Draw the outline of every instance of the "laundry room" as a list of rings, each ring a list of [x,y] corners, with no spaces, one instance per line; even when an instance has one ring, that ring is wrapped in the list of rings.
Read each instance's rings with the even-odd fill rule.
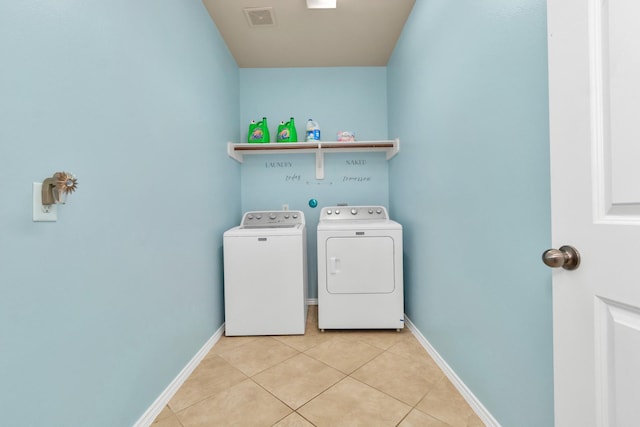
[[[302,136],[308,118],[316,120],[320,126],[322,140],[335,141],[337,132],[350,131],[361,141],[388,140],[387,120],[386,67],[342,67],[329,69],[315,68],[289,69],[240,69],[240,102],[241,120],[240,133],[245,138],[249,121],[266,116],[274,126],[279,121],[294,115]],[[308,257],[310,276],[309,298],[317,299],[316,248],[315,232],[321,207],[341,204],[389,206],[389,163],[384,152],[370,152],[366,151],[324,153],[324,178],[316,179],[316,153],[297,154],[289,153],[244,156],[241,168],[240,192],[242,211],[289,208],[304,211],[309,234]],[[311,89],[311,96],[281,97],[283,86],[297,94]]]
[[[176,378],[221,337],[224,326],[223,234],[251,210],[299,210],[305,214],[308,242],[308,303],[317,304],[316,230],[322,207],[341,204],[383,206],[403,228],[404,307],[407,316],[482,408],[487,426],[553,426],[553,382],[550,272],[539,262],[541,252],[550,246],[549,137],[547,83],[546,4],[545,0],[416,1],[387,62],[378,66],[239,67],[201,0],[79,1],[25,1],[0,4],[0,50],[4,65],[0,71],[0,166],[3,171],[0,252],[0,378],[5,424],[15,426],[142,426]],[[334,141],[338,132],[353,132],[357,141],[399,141],[397,152],[324,152],[322,179],[317,178],[318,159],[314,153],[246,154],[241,163],[228,155],[228,143],[246,142],[249,123],[267,116],[273,134],[280,121],[297,120],[299,141],[309,117],[319,123],[322,141]],[[34,223],[32,186],[59,171],[73,171],[78,187],[57,210],[56,221]],[[504,253],[517,242],[520,251]]]

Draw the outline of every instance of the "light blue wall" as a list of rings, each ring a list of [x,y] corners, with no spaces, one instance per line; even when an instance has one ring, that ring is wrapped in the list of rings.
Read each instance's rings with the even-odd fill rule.
[[[223,321],[222,299],[221,232],[237,223],[243,209],[277,209],[284,203],[306,212],[314,272],[315,230],[318,209],[308,208],[308,199],[317,198],[321,206],[343,202],[354,204],[391,204],[391,214],[405,226],[405,272],[408,315],[503,426],[552,426],[550,274],[538,261],[550,240],[544,0],[435,1],[417,2],[388,68],[272,69],[238,69],[199,0],[0,2],[0,167],[6,179],[0,180],[0,396],[4,424],[17,426],[132,425]],[[333,139],[337,130],[354,130],[359,140],[401,137],[401,153],[388,163],[381,154],[326,154],[326,180],[315,181],[313,155],[249,156],[242,168],[226,156],[224,142],[244,140],[249,119],[268,116],[273,134],[279,120],[296,117],[300,136],[307,116],[320,121],[324,140]],[[76,172],[80,185],[54,223],[31,222],[31,184],[60,170]],[[353,186],[342,179],[349,176],[369,176],[374,184]],[[294,162],[294,166],[268,167],[273,162]],[[366,166],[354,166],[349,160],[363,160]]]
[[[270,126],[270,132],[274,141],[278,123],[293,116],[296,122],[299,140],[303,141],[307,118],[312,118],[320,123],[322,140],[335,140],[337,131],[349,130],[354,131],[358,140],[387,140],[387,76],[385,67],[345,67],[341,68],[250,69],[240,69],[241,141],[246,142],[248,123],[266,116]],[[325,153],[325,179],[315,179],[315,156],[311,154],[282,154],[246,156],[241,169],[241,194],[243,211],[273,209],[281,209],[283,204],[288,204],[290,209],[301,210],[305,213],[308,234],[309,298],[317,298],[316,228],[321,207],[340,203],[388,205],[388,163],[383,153]],[[312,209],[308,203],[310,199],[318,200],[318,208]]]
[[[323,141],[334,141],[338,131],[349,130],[354,131],[358,140],[387,139],[387,116],[386,67],[337,67],[335,68],[274,68],[240,69],[240,131],[243,138],[241,142],[246,142],[248,126],[251,119],[260,120],[264,115],[268,118],[272,138],[274,142],[278,123],[293,116],[297,125],[299,140],[303,139],[307,119],[311,118],[319,122]]]
[[[225,141],[239,138],[238,69],[200,0],[71,0],[41,1],[0,1],[0,168],[4,178],[0,180],[0,394],[3,426],[128,426],[134,423],[223,322],[221,254],[223,231],[233,225],[241,213],[238,190],[239,167],[225,155]],[[32,182],[40,182],[60,169],[76,173],[80,186],[65,206],[59,206],[57,223],[33,223],[31,216]]]
[[[389,132],[402,140],[402,150],[390,165],[390,204],[405,229],[406,310],[409,317],[494,416],[505,427],[553,426],[552,341],[550,272],[540,263],[540,254],[550,245],[550,223],[546,56],[546,4],[544,0],[435,0],[417,1],[388,66]]]

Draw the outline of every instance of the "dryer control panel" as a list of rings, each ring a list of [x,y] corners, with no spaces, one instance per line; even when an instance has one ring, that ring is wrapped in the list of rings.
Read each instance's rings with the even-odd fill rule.
[[[243,216],[241,224],[241,228],[291,228],[300,225],[305,224],[305,218],[302,211],[290,211],[254,211],[246,212]]]
[[[329,207],[322,207],[320,215],[320,221],[325,221],[346,220],[350,221],[357,220],[369,220],[384,221],[389,219],[387,211],[384,206],[331,206]]]

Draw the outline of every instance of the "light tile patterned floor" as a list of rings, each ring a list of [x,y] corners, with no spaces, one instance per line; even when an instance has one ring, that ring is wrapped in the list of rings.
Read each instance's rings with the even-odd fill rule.
[[[410,427],[478,427],[485,426],[409,331],[319,331],[317,327],[317,306],[310,306],[306,335],[300,336],[222,337],[174,396],[154,422],[152,427],[215,427],[222,426],[259,427],[263,426],[290,427],[295,426],[340,427],[344,426],[383,427],[391,426]]]

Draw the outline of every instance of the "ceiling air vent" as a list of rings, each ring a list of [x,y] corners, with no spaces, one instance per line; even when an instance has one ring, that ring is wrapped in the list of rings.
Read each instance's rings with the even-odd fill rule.
[[[254,27],[259,26],[271,26],[275,25],[275,17],[272,7],[264,7],[260,8],[245,8],[244,11],[250,26]]]

